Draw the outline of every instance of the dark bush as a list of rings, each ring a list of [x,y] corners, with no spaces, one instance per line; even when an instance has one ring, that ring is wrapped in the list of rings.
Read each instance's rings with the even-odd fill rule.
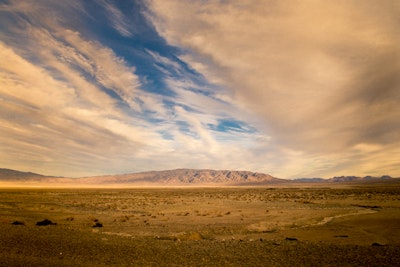
[[[56,223],[54,223],[51,221],[47,219],[42,220],[44,221],[40,221],[35,224],[38,226],[43,226],[52,225],[56,225]]]
[[[103,224],[99,222],[97,222],[91,227],[103,227]]]

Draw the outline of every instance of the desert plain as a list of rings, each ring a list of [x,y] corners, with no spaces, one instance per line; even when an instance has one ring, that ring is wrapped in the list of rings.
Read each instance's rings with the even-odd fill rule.
[[[317,185],[297,184],[256,187],[184,187],[146,188],[4,188],[0,189],[0,266],[400,266],[400,184],[327,184]],[[39,221],[46,225],[37,225]]]

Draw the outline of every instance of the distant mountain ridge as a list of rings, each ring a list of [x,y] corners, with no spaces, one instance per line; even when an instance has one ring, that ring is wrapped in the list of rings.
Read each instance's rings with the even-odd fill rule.
[[[159,171],[154,171],[116,175],[110,175],[76,178],[70,178],[47,176],[30,172],[24,172],[8,169],[0,168],[0,185],[17,184],[22,186],[27,185],[39,186],[44,185],[71,186],[127,186],[247,186],[259,186],[273,184],[281,184],[285,183],[289,184],[298,183],[337,183],[370,182],[389,181],[394,178],[386,175],[380,177],[364,176],[366,177],[350,176],[340,176],[327,179],[319,178],[301,178],[290,180],[277,178],[268,174],[246,171],[215,170],[205,169],[182,169]]]
[[[23,172],[9,169],[1,168],[0,169],[0,180],[8,180],[12,181],[13,180],[17,180],[21,181],[23,180],[38,179],[46,177],[46,176],[40,174],[29,172]]]
[[[386,180],[393,179],[392,177],[387,175],[384,175],[380,177],[367,176],[363,177],[355,176],[336,176],[332,178],[327,179],[319,178],[300,178],[294,179],[294,181],[299,182],[334,182],[332,183],[347,182],[366,181],[371,181]]]
[[[116,185],[120,184],[127,185],[152,185],[156,186],[205,185],[260,185],[272,183],[280,183],[288,181],[286,180],[277,178],[268,174],[246,171],[212,170],[204,169],[200,170],[190,169],[181,169],[161,171],[154,171],[116,175],[111,175],[77,178],[50,177],[28,172],[23,172],[6,169],[0,169],[0,181],[17,182],[31,182],[55,184],[55,183],[83,185]]]
[[[206,184],[236,185],[244,183],[267,183],[282,182],[286,180],[276,178],[268,174],[245,171],[214,170],[204,169],[197,170],[195,169],[175,169],[177,170],[153,171],[120,175],[100,176],[96,177],[80,178],[83,182],[98,183],[98,182],[111,184],[118,183],[141,183],[165,185],[191,185]]]

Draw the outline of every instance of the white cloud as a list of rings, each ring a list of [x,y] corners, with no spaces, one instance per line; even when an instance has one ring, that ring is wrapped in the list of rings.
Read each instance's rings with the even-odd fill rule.
[[[116,29],[122,36],[128,37],[133,35],[131,28],[127,20],[122,12],[116,7],[113,4],[106,0],[102,0],[98,2],[106,9],[106,10],[108,14],[108,17],[111,23],[112,27]]]
[[[172,60],[168,58],[163,56],[158,53],[157,52],[146,49],[146,52],[152,56],[157,63],[160,63],[164,65],[165,67],[172,68],[175,72],[182,73],[182,69],[178,62]]]
[[[166,82],[175,93],[177,97],[168,97],[154,94],[143,91],[134,67],[130,66],[110,49],[94,41],[89,41],[82,37],[78,32],[66,29],[52,21],[50,28],[40,28],[26,23],[26,31],[18,32],[20,40],[30,40],[26,43],[20,42],[12,48],[1,42],[1,55],[4,60],[0,64],[0,95],[3,103],[1,115],[3,137],[1,151],[4,165],[12,168],[56,175],[60,174],[77,176],[128,171],[143,171],[151,169],[186,167],[201,168],[231,168],[232,164],[244,170],[245,164],[238,164],[234,162],[245,162],[243,157],[248,153],[240,152],[242,144],[247,148],[250,137],[245,135],[237,136],[215,132],[208,128],[208,124],[217,124],[219,118],[224,118],[232,107],[227,103],[214,97],[212,89],[203,87],[188,78],[179,64],[154,52],[150,53],[157,61],[181,74],[180,80],[174,80],[170,75]],[[125,113],[117,107],[118,100],[105,93],[102,86],[112,90],[125,102],[130,104],[132,111]],[[161,123],[148,122],[148,117],[141,115],[141,111],[150,111],[152,118],[159,119]],[[193,135],[180,127],[181,123],[186,124]],[[164,99],[176,106],[168,107],[163,103]],[[194,93],[193,89],[199,89],[204,93]],[[189,107],[192,111],[184,110],[181,106]],[[162,138],[164,133],[173,138]],[[203,95],[206,90],[209,96]],[[136,106],[136,98],[140,102]]]
[[[37,55],[45,64],[46,68],[35,65],[18,55],[9,47],[2,43],[0,51],[2,59],[0,66],[0,98],[3,102],[1,115],[3,138],[1,153],[6,165],[11,167],[17,165],[31,166],[33,171],[55,174],[65,172],[75,175],[116,170],[119,163],[107,167],[107,162],[112,158],[120,158],[120,162],[130,162],[140,150],[159,139],[159,135],[153,131],[145,121],[138,123],[126,123],[128,117],[116,108],[116,102],[111,97],[104,93],[94,84],[90,83],[68,63],[72,62],[81,67],[90,67],[85,60],[79,61],[82,54],[78,51],[65,46],[41,32],[32,31],[32,36],[40,39],[43,54]],[[129,69],[125,69],[123,61],[109,59],[97,64],[114,64],[116,71],[129,72],[128,76],[133,75]],[[57,59],[55,54],[71,61],[67,63]],[[104,70],[105,76],[115,74]],[[137,86],[133,80],[132,86]]]
[[[28,103],[35,107],[50,107],[54,105],[63,106],[75,97],[75,90],[67,85],[52,78],[45,69],[35,66],[18,55],[10,48],[0,42],[0,53],[2,60],[0,64],[1,71],[0,76],[2,86],[1,89],[2,94],[13,97],[17,99]],[[36,89],[41,88],[41,90]]]
[[[81,2],[40,1],[12,1],[0,5],[0,10],[12,16],[14,24],[8,23],[1,34],[0,51],[0,163],[6,167],[56,175],[87,175],[185,167],[194,168],[236,169],[268,172],[279,177],[387,174],[396,175],[400,157],[399,94],[398,74],[400,70],[398,22],[399,5],[391,0],[378,5],[371,1],[341,1],[334,3],[311,1],[286,2],[280,1],[148,1],[149,17],[163,37],[171,44],[182,48],[185,53],[173,58],[149,49],[143,51],[152,57],[171,95],[156,94],[142,90],[147,77],[138,77],[136,62],[127,61],[110,48],[80,31],[82,20],[73,20],[77,14],[93,19]],[[123,36],[130,37],[134,33],[127,17],[112,2],[103,0],[100,4],[114,29]]]
[[[363,162],[368,156],[353,153],[351,149],[355,144],[364,143],[370,146],[385,145],[387,152],[396,148],[399,137],[400,124],[398,120],[400,109],[393,101],[398,102],[400,84],[394,73],[399,73],[398,57],[400,44],[398,15],[400,10],[399,1],[387,1],[381,5],[373,1],[350,1],[328,2],[309,1],[279,2],[266,0],[253,2],[233,1],[224,2],[218,1],[147,1],[149,9],[148,16],[158,31],[170,44],[180,47],[189,53],[179,57],[212,82],[232,91],[230,103],[254,113],[259,119],[256,127],[267,136],[271,136],[269,147],[265,147],[263,157],[270,159],[270,153],[286,158],[279,162],[275,160],[274,169],[286,176],[316,173],[332,174],[336,171],[368,172]],[[380,153],[381,162],[389,158],[384,153]],[[299,151],[301,155],[293,155],[288,151]],[[341,160],[339,155],[347,155],[345,160]],[[386,165],[382,164],[381,172],[386,170]],[[262,165],[257,165],[260,169],[265,170]]]
[[[66,62],[61,65],[66,65],[65,63],[71,63],[76,65],[93,76],[98,82],[106,88],[114,91],[133,108],[139,109],[134,99],[137,94],[140,83],[138,78],[134,73],[136,68],[127,66],[126,62],[122,59],[116,56],[113,51],[108,48],[100,46],[100,44],[82,39],[79,33],[67,30],[57,33],[71,45],[70,47],[64,46],[59,42],[53,47],[48,47],[48,50],[55,50],[53,57],[60,53],[60,55]],[[44,38],[40,38],[40,46],[44,46],[49,41]],[[58,61],[58,57],[54,59]]]

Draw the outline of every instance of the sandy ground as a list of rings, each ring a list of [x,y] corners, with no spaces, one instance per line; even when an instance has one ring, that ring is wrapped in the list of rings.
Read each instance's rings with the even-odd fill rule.
[[[0,266],[400,266],[400,185],[376,185],[371,186],[326,187],[310,188],[305,187],[279,188],[207,188],[67,189],[0,189]],[[46,218],[54,224],[43,226],[35,225]]]

